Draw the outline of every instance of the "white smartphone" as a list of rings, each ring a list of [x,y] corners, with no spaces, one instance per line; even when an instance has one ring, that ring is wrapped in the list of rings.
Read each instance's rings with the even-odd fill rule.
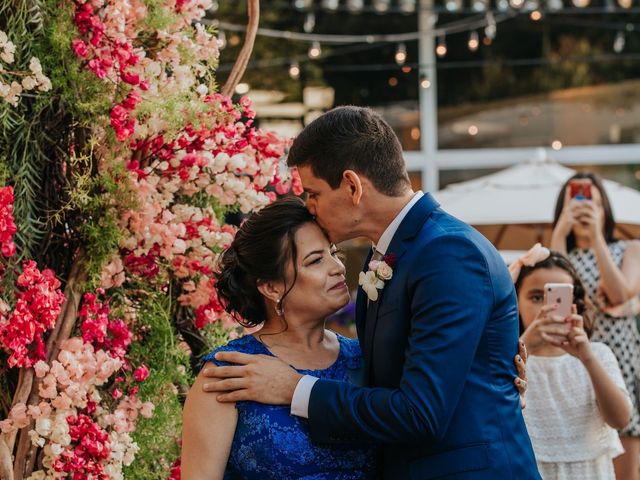
[[[545,305],[558,305],[558,307],[554,314],[564,317],[570,316],[572,312],[573,296],[573,290],[574,288],[572,284],[562,283],[548,283],[544,285],[545,301]]]

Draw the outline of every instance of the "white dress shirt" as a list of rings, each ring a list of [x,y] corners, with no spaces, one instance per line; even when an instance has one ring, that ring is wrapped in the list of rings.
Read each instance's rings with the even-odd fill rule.
[[[387,227],[376,244],[372,246],[375,251],[384,257],[390,244],[402,221],[412,208],[424,195],[422,191],[418,191],[404,207]],[[306,375],[299,380],[293,395],[290,412],[293,415],[305,418],[308,418],[308,409],[310,396],[312,388],[318,378]]]

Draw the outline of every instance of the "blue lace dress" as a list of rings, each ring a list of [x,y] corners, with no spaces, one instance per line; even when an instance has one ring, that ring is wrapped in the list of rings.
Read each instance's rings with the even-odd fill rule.
[[[375,447],[356,445],[318,445],[311,442],[307,420],[290,415],[290,407],[265,405],[253,402],[238,402],[236,406],[238,413],[238,420],[224,480],[284,480],[289,479],[320,480],[369,480],[375,478]],[[308,374],[319,378],[350,381],[356,378],[360,367],[361,357],[360,347],[357,341],[337,335],[340,346],[339,357],[329,368],[322,370],[296,370],[302,374]],[[250,334],[216,349],[203,358],[202,363],[211,362],[217,365],[227,365],[214,359],[214,354],[219,351],[236,351],[244,353],[272,355],[266,347]]]

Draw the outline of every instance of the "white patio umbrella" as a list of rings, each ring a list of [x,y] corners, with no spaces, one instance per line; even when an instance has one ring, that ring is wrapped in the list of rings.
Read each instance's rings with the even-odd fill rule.
[[[526,250],[538,241],[546,245],[550,242],[551,231],[556,199],[561,187],[576,171],[544,158],[538,158],[514,166],[493,174],[469,181],[451,185],[444,189],[435,193],[435,197],[446,211],[477,228],[483,234],[500,250]],[[640,238],[640,192],[609,180],[604,180],[604,185],[611,202],[613,211],[618,227],[616,232],[620,238]]]

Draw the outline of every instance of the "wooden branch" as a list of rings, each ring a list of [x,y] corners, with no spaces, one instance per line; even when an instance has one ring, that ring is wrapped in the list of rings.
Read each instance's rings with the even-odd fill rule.
[[[86,281],[87,275],[85,267],[85,253],[81,251],[77,255],[65,287],[65,300],[59,318],[53,331],[47,341],[47,363],[51,364],[52,360],[56,358],[59,351],[61,343],[69,338],[76,322],[78,309],[81,298],[81,292],[78,287]],[[14,464],[14,480],[22,480],[31,475],[35,463],[37,447],[32,444],[28,432],[35,427],[33,420],[30,425],[20,430]],[[32,382],[28,398],[28,405],[36,405],[39,401],[39,378]],[[31,374],[33,380],[33,370]]]
[[[33,385],[34,373],[33,369],[20,368],[18,382],[12,403],[12,407],[19,403],[27,403]],[[12,452],[14,447],[16,438],[18,432],[17,430],[10,433],[5,436],[6,445],[10,452]]]
[[[248,22],[244,44],[225,84],[222,90],[222,94],[230,97],[243,76],[249,61],[254,45],[259,23],[259,0],[248,0]]]
[[[11,450],[12,449],[8,448],[4,434],[0,434],[0,480],[14,480],[13,470],[12,465]]]

